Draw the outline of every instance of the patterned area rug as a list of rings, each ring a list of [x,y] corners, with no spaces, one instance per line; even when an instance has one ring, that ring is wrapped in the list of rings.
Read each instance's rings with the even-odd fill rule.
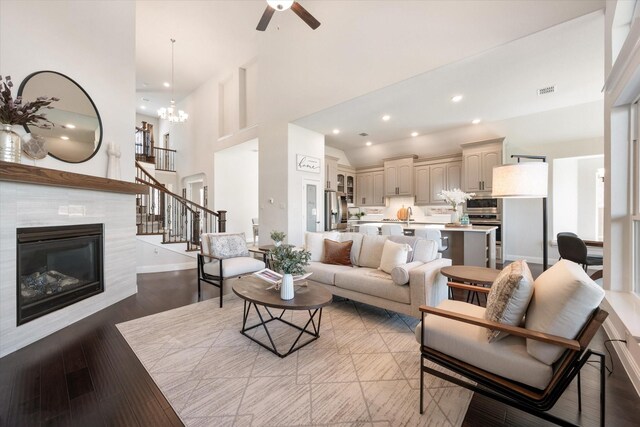
[[[234,295],[226,297],[221,310],[217,298],[116,325],[126,340],[186,426],[275,426],[340,425],[375,426],[461,426],[473,393],[429,375],[425,376],[425,415],[419,415],[419,345],[415,340],[413,330],[418,321],[410,317],[346,300],[337,301],[323,310],[320,339],[282,359],[240,334],[244,302]],[[271,322],[269,327],[280,350],[291,343],[297,334],[280,322]],[[285,312],[286,319],[302,326],[308,319],[307,312]],[[255,328],[254,338],[267,339],[263,329]],[[248,321],[253,325],[257,317],[253,312]]]

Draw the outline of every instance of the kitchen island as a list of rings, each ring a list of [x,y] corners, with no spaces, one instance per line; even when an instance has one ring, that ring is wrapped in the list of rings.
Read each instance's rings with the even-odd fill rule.
[[[398,224],[402,226],[405,235],[414,235],[416,229],[423,229],[427,228],[440,230],[443,238],[448,238],[448,248],[442,252],[442,256],[452,260],[452,265],[463,265],[496,268],[496,233],[497,227],[493,226],[448,227],[443,224],[436,224],[417,221],[411,221],[408,226],[406,222],[359,221],[351,225],[356,231],[361,224],[374,225],[380,228],[384,224]]]

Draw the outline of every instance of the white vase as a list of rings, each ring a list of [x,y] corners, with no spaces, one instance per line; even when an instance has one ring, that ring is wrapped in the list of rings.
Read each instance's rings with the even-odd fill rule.
[[[456,209],[452,211],[450,218],[450,223],[455,224],[459,224],[460,220],[460,216],[458,211],[457,208]]]
[[[277,247],[281,246],[282,242],[283,241],[274,241],[274,246]]]
[[[281,285],[280,289],[281,295],[281,300],[290,300],[294,298],[294,283],[293,278],[291,274],[284,274]]]

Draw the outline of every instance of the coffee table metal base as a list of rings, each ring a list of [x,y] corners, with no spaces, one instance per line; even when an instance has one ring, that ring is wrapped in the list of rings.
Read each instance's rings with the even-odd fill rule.
[[[243,323],[241,333],[248,338],[280,357],[283,358],[316,340],[319,338],[320,325],[322,316],[322,307],[314,310],[306,310],[309,315],[309,319],[303,328],[281,318],[287,310],[282,310],[279,316],[274,316],[267,306],[262,306],[268,316],[264,316],[256,303],[244,300]],[[299,333],[295,340],[286,353],[279,352],[269,331],[267,325],[274,321],[279,321],[299,331]],[[261,341],[247,334],[247,332],[261,326],[264,328],[269,341],[268,345]],[[252,307],[254,308],[260,320],[257,324],[247,327],[247,321]],[[300,339],[306,334],[312,337],[299,345]],[[317,314],[317,326],[315,321]],[[308,329],[310,325],[313,329]]]

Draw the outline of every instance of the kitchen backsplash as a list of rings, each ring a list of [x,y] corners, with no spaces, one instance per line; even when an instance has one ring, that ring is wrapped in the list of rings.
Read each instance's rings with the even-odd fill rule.
[[[412,211],[412,218],[417,220],[423,217],[427,217],[435,215],[448,215],[451,213],[451,209],[447,206],[440,205],[430,206],[414,206],[414,197],[393,197],[391,198],[387,198],[387,205],[384,207],[361,207],[360,210],[368,215],[382,216],[382,218],[396,218],[397,212],[401,207],[411,207]]]

